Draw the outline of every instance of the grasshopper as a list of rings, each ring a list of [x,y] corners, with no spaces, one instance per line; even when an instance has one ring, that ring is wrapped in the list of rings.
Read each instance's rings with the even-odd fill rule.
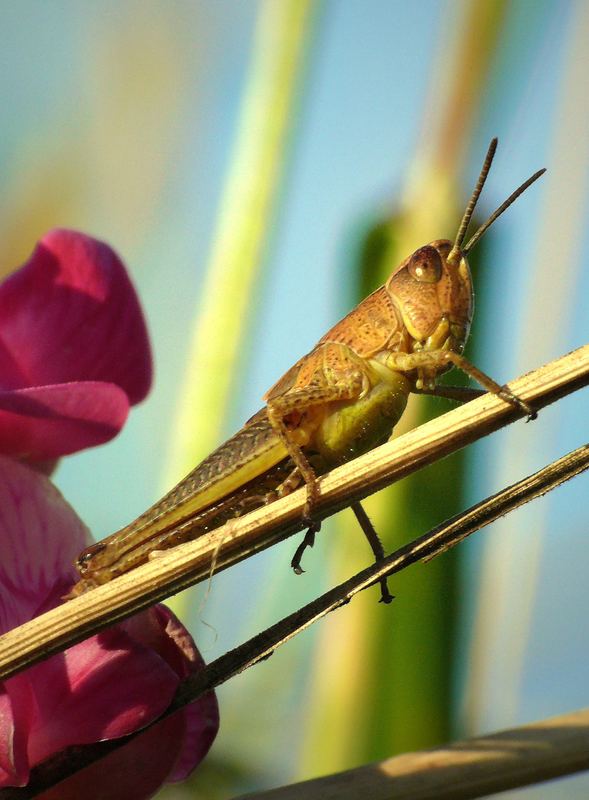
[[[265,406],[231,438],[212,453],[162,499],[126,527],[83,551],[76,563],[81,577],[72,594],[106,582],[148,560],[150,554],[202,535],[230,519],[283,496],[304,484],[307,491],[303,522],[309,528],[291,563],[296,572],[301,572],[300,559],[305,548],[312,545],[319,526],[313,519],[313,509],[318,497],[317,476],[364,453],[387,440],[402,415],[410,392],[432,394],[456,400],[470,399],[482,391],[457,387],[437,386],[437,377],[453,367],[460,368],[485,389],[499,396],[530,419],[536,415],[526,403],[468,362],[462,355],[472,321],[474,302],[472,281],[467,255],[491,225],[545,170],[538,171],[513,192],[464,245],[469,223],[491,166],[498,140],[493,139],[454,241],[439,239],[419,248],[396,268],[387,281],[340,321],[265,394]],[[377,559],[385,553],[359,502],[351,505]],[[388,602],[392,599],[383,580],[381,600]]]

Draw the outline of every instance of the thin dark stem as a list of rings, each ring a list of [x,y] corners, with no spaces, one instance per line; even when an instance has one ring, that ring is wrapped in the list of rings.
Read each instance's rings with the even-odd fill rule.
[[[391,554],[249,640],[212,662],[180,685],[170,706],[162,716],[148,727],[156,724],[204,694],[258,662],[271,656],[274,650],[330,612],[348,603],[355,594],[416,562],[430,559],[454,546],[471,534],[518,507],[550,491],[589,467],[589,445],[584,445],[532,475],[479,503]],[[21,788],[8,788],[0,791],[0,800],[23,800],[34,797],[140,735],[142,731],[124,739],[67,749],[32,770],[29,785]]]

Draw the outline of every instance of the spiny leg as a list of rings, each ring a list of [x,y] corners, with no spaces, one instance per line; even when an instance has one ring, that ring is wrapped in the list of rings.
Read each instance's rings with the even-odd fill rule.
[[[296,549],[291,562],[291,566],[296,575],[301,575],[304,571],[301,565],[302,556],[308,547],[313,547],[315,540],[315,534],[319,532],[321,528],[321,522],[311,520],[308,523],[308,528],[303,539]],[[299,487],[303,480],[303,478],[298,467],[295,467],[289,474],[285,480],[271,493],[274,496],[266,502],[286,496]]]
[[[267,492],[248,496],[240,499],[236,516],[240,516],[248,510],[268,504],[288,495],[299,487],[303,481],[302,475],[296,466],[275,489]],[[311,521],[303,539],[297,548],[291,561],[291,566],[296,575],[301,575],[304,571],[301,565],[302,556],[307,547],[314,546],[315,535],[321,528],[321,522]]]
[[[291,566],[296,575],[304,573],[301,563],[302,556],[308,547],[313,547],[315,540],[315,534],[319,532],[321,528],[321,522],[311,520],[308,524],[308,528],[303,539],[296,549],[291,562]],[[303,480],[303,478],[298,467],[295,467],[273,493],[275,499],[286,496],[299,487]]]
[[[272,426],[284,443],[291,458],[307,486],[307,497],[303,513],[303,521],[311,528],[317,527],[312,518],[312,510],[318,499],[317,481],[315,473],[300,445],[295,440],[295,436],[307,433],[303,425],[298,429],[290,431],[285,421],[289,414],[296,412],[302,413],[308,409],[342,400],[351,400],[361,393],[363,384],[361,375],[355,374],[347,381],[325,386],[311,386],[289,392],[267,400],[267,415]]]
[[[255,494],[250,494],[242,498],[238,502],[239,516],[248,508],[267,505],[290,494],[300,486],[303,480],[298,467],[294,467],[288,473],[284,480],[273,489]]]
[[[383,560],[385,556],[384,548],[373,525],[360,502],[356,501],[350,505],[362,530],[373,552],[376,562]],[[380,602],[387,604],[391,602],[395,597],[390,593],[388,586],[387,578],[384,577],[379,580],[381,587],[381,597]]]
[[[316,501],[318,496],[315,472],[304,454],[300,446],[294,441],[284,420],[285,414],[281,407],[277,408],[272,404],[268,403],[267,410],[268,418],[274,429],[283,441],[288,450],[290,457],[295,464],[307,487],[307,497],[303,513],[303,518],[305,522],[311,522],[311,510]]]

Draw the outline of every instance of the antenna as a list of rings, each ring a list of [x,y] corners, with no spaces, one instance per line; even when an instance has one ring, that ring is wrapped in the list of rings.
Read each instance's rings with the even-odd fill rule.
[[[498,140],[496,137],[491,140],[479,177],[460,224],[454,244],[447,258],[448,261],[453,262],[460,255],[463,242],[477,202],[486,180],[497,148]]]
[[[540,177],[545,173],[546,169],[544,168],[536,172],[519,187],[497,208],[489,218],[474,234],[463,249],[462,253],[467,254],[473,248],[487,230],[506,209],[531,185]],[[457,247],[455,244],[453,250]]]

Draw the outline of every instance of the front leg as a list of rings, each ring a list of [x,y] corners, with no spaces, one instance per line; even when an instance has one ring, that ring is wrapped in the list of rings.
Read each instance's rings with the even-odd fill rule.
[[[500,397],[519,411],[527,415],[528,421],[535,419],[538,415],[527,403],[513,393],[508,386],[499,384],[472,364],[464,357],[450,350],[435,350],[433,351],[421,351],[414,353],[391,353],[387,362],[388,367],[404,372],[416,371],[419,377],[416,383],[416,389],[418,393],[429,389],[425,375],[442,371],[447,368],[449,364],[456,366],[476,381],[488,391]]]

